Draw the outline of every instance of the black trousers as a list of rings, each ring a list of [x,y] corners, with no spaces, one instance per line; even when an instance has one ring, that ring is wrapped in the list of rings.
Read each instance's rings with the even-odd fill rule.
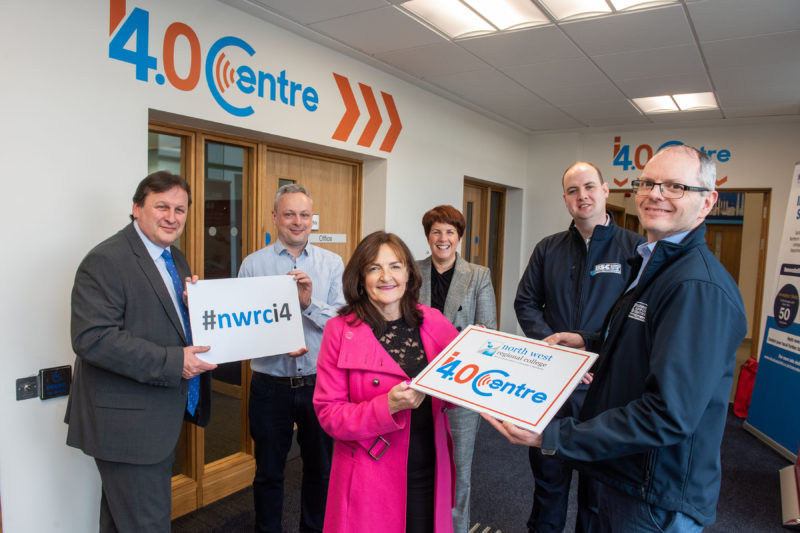
[[[529,459],[535,482],[532,510],[527,525],[530,533],[562,533],[565,527],[573,468],[569,464],[554,456],[544,456],[538,448],[530,447],[529,452]],[[599,530],[596,491],[596,481],[580,473],[578,491],[578,510],[575,531],[581,533],[592,533]],[[570,416],[577,417],[589,386],[579,385],[557,414],[556,419]]]
[[[284,473],[287,456],[291,446],[294,423],[298,428],[297,439],[300,447],[303,467],[300,532],[322,532],[332,456],[333,440],[322,430],[312,405],[314,386],[309,384],[293,388],[290,384],[261,373],[253,373],[249,403],[250,429],[255,445],[256,472],[253,485],[257,532],[282,533],[282,512],[284,492]]]

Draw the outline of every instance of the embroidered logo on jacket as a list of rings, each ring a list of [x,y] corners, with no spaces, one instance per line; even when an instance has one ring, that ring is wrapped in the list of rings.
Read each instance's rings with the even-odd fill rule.
[[[647,308],[647,303],[641,302],[636,302],[629,313],[628,317],[645,323]]]
[[[602,264],[598,264],[590,271],[590,275],[593,276],[597,274],[622,274],[622,267],[620,263],[604,263]]]

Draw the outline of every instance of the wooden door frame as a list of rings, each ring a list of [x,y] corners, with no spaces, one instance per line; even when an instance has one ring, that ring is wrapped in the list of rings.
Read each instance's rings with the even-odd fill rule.
[[[498,192],[502,194],[501,216],[497,230],[497,241],[495,242],[500,260],[500,268],[491,270],[496,274],[497,283],[493,283],[493,288],[495,293],[497,321],[500,325],[500,315],[502,300],[502,273],[504,242],[505,214],[507,187],[465,176],[462,187],[471,186],[482,190],[481,199],[481,208],[483,215],[478,223],[483,233],[488,236],[486,244],[481,245],[479,258],[490,267],[488,239],[490,235],[491,200],[492,192]],[[462,242],[462,256],[466,245]],[[464,209],[462,200],[462,209]]]
[[[211,463],[205,464],[205,429],[184,421],[183,428],[185,437],[182,452],[187,461],[188,471],[172,477],[172,519],[176,518],[248,486],[252,483],[255,470],[252,441],[249,437],[249,424],[246,401],[242,401],[242,434],[243,450]],[[261,182],[260,170],[259,143],[249,139],[193,128],[186,128],[157,121],[149,121],[148,132],[180,136],[182,153],[181,171],[192,190],[192,204],[189,208],[187,227],[181,239],[182,246],[192,271],[202,279],[204,275],[204,222],[203,217],[204,195],[202,163],[205,159],[205,141],[241,146],[245,151],[242,198],[256,198],[257,184]],[[244,227],[242,243],[243,257],[256,250],[257,232],[249,225],[252,220],[260,216],[258,208],[252,208],[244,200],[242,204]],[[243,398],[248,398],[251,372],[248,364],[242,364],[241,393]]]
[[[750,352],[750,358],[758,359],[760,351],[760,330],[762,311],[768,241],[769,231],[771,196],[772,189],[758,188],[718,188],[717,191],[739,193],[758,193],[763,194],[762,212],[760,217],[761,221],[759,251],[759,258],[757,263],[756,272],[753,318]]]
[[[360,240],[362,219],[363,161],[318,153],[283,145],[268,143],[255,132],[252,138],[151,119],[148,124],[148,132],[179,136],[181,140],[181,174],[192,188],[192,204],[189,208],[187,227],[180,241],[192,271],[203,278],[204,230],[203,218],[204,194],[203,182],[204,176],[205,141],[236,145],[245,149],[247,155],[244,164],[242,214],[243,225],[242,252],[244,257],[264,247],[262,230],[271,221],[272,201],[265,193],[267,177],[267,162],[270,151],[288,152],[299,156],[316,158],[353,166],[357,187],[355,205],[359,206],[355,222],[356,238]],[[187,462],[184,472],[172,477],[172,519],[177,518],[251,485],[255,472],[254,445],[250,435],[246,400],[249,396],[252,372],[248,361],[242,367],[242,434],[243,450],[205,465],[204,446],[205,429],[189,423],[183,422],[184,443],[181,451]]]

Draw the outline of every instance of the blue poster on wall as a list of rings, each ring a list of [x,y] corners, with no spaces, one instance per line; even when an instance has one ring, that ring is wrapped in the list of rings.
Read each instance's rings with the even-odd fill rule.
[[[771,308],[767,308],[767,316],[756,379],[745,427],[792,461],[796,460],[796,452],[800,444],[800,324],[798,320],[798,305],[800,301],[800,162],[795,166],[784,227],[779,249],[777,279]]]

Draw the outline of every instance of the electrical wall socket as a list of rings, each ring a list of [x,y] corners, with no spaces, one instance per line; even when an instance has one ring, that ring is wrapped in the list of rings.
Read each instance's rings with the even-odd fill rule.
[[[38,397],[39,393],[38,379],[37,376],[29,376],[31,377],[19,378],[16,381],[16,397],[17,401]]]

